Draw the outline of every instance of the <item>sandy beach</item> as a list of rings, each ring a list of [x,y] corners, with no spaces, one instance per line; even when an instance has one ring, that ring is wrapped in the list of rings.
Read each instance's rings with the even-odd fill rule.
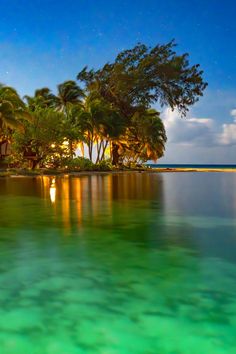
[[[231,172],[229,173],[234,172],[235,174],[236,170],[236,169],[228,168],[153,168],[149,170],[153,172]]]

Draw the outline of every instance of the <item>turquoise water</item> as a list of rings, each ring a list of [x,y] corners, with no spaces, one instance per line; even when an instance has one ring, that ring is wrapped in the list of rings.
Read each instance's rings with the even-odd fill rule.
[[[128,174],[84,176],[53,179],[49,177],[0,179],[0,354],[6,354],[72,354],[77,353],[126,354],[211,354],[236,353],[236,174],[218,173],[198,173],[158,174],[133,173]]]

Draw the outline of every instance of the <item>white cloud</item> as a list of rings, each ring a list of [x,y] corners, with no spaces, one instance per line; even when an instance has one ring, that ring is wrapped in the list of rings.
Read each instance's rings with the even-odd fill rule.
[[[230,113],[231,115],[234,119],[235,123],[236,121],[236,109],[233,109],[233,111],[232,109]]]
[[[235,163],[236,141],[236,108],[235,104],[236,90],[228,91],[223,91],[217,90],[209,91],[209,87],[207,93],[191,110],[187,118],[181,118],[179,114],[170,110],[164,110],[161,115],[164,121],[166,128],[168,140],[166,146],[165,156],[159,162],[169,164],[174,163],[203,163],[207,164],[214,163],[231,164]],[[160,106],[155,108],[160,110]]]
[[[236,109],[232,109],[230,113],[233,118],[234,122],[229,124],[223,124],[222,127],[222,131],[219,135],[219,136],[218,140],[220,144],[225,145],[235,145],[236,143]]]
[[[211,145],[214,143],[214,123],[213,119],[209,118],[199,118],[191,117],[190,115],[185,118],[181,118],[178,112],[170,109],[166,109],[162,114],[163,120],[166,130],[169,143],[177,143],[183,145],[196,145],[200,146]]]
[[[166,109],[163,113],[163,120],[166,130],[169,144],[173,144],[193,146],[199,146],[197,147],[206,146],[225,146],[236,145],[236,109],[231,110],[230,114],[233,118],[233,123],[225,123],[217,127],[217,126],[212,118],[197,118],[193,117],[189,114],[186,118],[181,118],[178,112],[170,109]]]
[[[234,123],[232,124],[223,124],[222,129],[223,127],[223,131],[219,136],[219,143],[221,143],[223,145],[232,145],[236,144],[236,124]]]

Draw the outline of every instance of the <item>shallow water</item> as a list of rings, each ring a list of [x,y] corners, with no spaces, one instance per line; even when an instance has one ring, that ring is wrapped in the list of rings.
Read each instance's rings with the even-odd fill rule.
[[[54,179],[49,177],[0,179],[0,354],[72,354],[77,353],[126,354],[211,354],[236,353],[236,174],[219,173],[132,174],[86,176]]]

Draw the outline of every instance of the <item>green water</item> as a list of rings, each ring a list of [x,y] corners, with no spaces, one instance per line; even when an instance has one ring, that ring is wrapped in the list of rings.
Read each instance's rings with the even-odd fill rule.
[[[77,353],[100,354],[206,354],[236,354],[236,174],[217,173],[138,174],[84,176],[67,178],[13,178],[0,179],[0,354],[72,354]]]

